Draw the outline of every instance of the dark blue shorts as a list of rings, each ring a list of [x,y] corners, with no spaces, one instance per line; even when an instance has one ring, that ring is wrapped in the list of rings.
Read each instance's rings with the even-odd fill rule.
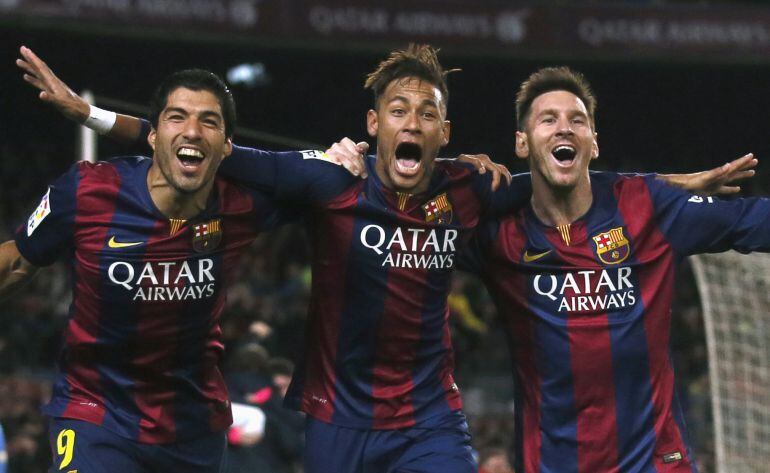
[[[48,473],[56,473],[77,471],[79,473],[104,472],[113,473],[159,473],[174,472],[197,473],[219,473],[223,471],[226,449],[226,438],[224,432],[216,433],[192,440],[165,444],[145,444],[124,438],[100,426],[83,421],[59,418],[53,418],[50,423],[49,438],[53,455],[53,463]]]
[[[467,422],[464,415],[459,411],[436,419],[432,419],[414,427],[390,430],[364,430],[331,425],[308,416],[306,423],[306,444],[305,473],[476,473],[478,468],[472,454]]]

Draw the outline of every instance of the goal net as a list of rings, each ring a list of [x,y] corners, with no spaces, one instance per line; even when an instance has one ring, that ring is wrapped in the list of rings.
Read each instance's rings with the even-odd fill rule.
[[[699,255],[691,259],[702,304],[709,358],[709,368],[714,424],[717,473],[756,473],[770,471],[770,254],[755,254],[745,255],[732,251],[727,253]]]

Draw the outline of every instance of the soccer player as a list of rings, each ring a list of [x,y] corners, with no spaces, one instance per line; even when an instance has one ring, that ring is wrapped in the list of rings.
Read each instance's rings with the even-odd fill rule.
[[[0,245],[0,296],[6,295],[26,281],[40,268],[66,254],[73,274],[73,300],[53,396],[43,411],[51,417],[50,438],[55,458],[51,471],[106,471],[123,472],[158,471],[219,472],[225,454],[225,431],[232,421],[229,399],[218,365],[223,351],[219,322],[225,299],[224,287],[233,273],[239,253],[263,230],[281,221],[271,196],[233,184],[215,174],[222,160],[231,153],[235,114],[233,98],[223,81],[208,71],[190,70],[172,74],[160,85],[151,103],[149,140],[154,158],[127,157],[94,164],[79,162],[50,186],[39,205],[12,240]]]
[[[529,206],[479,228],[474,264],[492,294],[510,338],[515,370],[516,471],[526,473],[697,472],[686,438],[682,413],[675,396],[673,367],[669,355],[670,324],[675,268],[687,255],[735,249],[742,252],[770,250],[770,202],[766,199],[738,199],[730,201],[699,197],[668,186],[653,175],[633,176],[589,171],[589,163],[598,157],[595,123],[596,100],[584,76],[567,68],[544,68],[531,75],[518,92],[516,106],[519,129],[516,134],[516,155],[528,162],[532,177],[532,196]]]
[[[308,413],[306,472],[402,471],[419,472],[475,472],[458,389],[452,376],[452,352],[447,321],[446,301],[457,251],[484,214],[499,214],[522,205],[529,199],[528,180],[510,189],[490,193],[489,178],[479,177],[467,167],[435,160],[439,149],[449,141],[450,126],[446,118],[448,94],[444,71],[431,47],[415,46],[393,53],[367,78],[367,87],[374,91],[375,107],[367,113],[367,130],[377,141],[377,155],[366,159],[369,178],[351,183],[315,153],[280,156],[239,148],[221,165],[220,172],[305,207],[313,253],[313,284],[305,353],[300,359],[286,402]],[[123,120],[109,135],[136,137],[141,127],[135,123],[126,132]]]

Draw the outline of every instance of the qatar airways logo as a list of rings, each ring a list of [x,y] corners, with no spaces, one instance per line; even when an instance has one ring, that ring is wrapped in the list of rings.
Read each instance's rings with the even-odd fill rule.
[[[133,293],[132,300],[151,301],[170,301],[197,300],[212,297],[215,293],[215,279],[212,273],[213,259],[203,258],[191,263],[187,261],[177,262],[149,262],[136,266],[128,262],[118,261],[111,264],[108,269],[108,278],[115,284],[120,286]]]
[[[614,310],[633,306],[636,302],[635,288],[631,280],[632,270],[629,266],[617,268],[596,270],[585,270],[565,273],[563,277],[559,277],[549,274],[535,276],[532,281],[533,287],[536,293],[551,300],[559,302],[559,312],[565,311],[572,312],[593,312]]]
[[[404,268],[429,269],[451,269],[454,265],[454,256],[456,252],[455,242],[458,236],[458,231],[454,229],[396,228],[392,235],[388,238],[385,229],[377,225],[366,225],[360,233],[360,241],[363,246],[373,251],[378,255],[385,255],[380,266]]]

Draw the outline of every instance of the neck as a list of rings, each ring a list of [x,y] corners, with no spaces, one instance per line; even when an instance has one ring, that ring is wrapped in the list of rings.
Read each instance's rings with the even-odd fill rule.
[[[584,215],[590,209],[593,200],[590,179],[587,174],[574,187],[556,187],[549,184],[541,174],[532,173],[532,191],[531,205],[536,216],[544,223],[551,226],[558,226],[572,223]]]
[[[189,193],[182,192],[172,186],[168,181],[160,170],[158,166],[152,165],[147,176],[147,184],[150,195],[155,205],[163,215],[169,218],[180,219],[186,220],[196,216],[206,208],[209,197],[213,188],[214,180],[212,180],[196,191]]]

